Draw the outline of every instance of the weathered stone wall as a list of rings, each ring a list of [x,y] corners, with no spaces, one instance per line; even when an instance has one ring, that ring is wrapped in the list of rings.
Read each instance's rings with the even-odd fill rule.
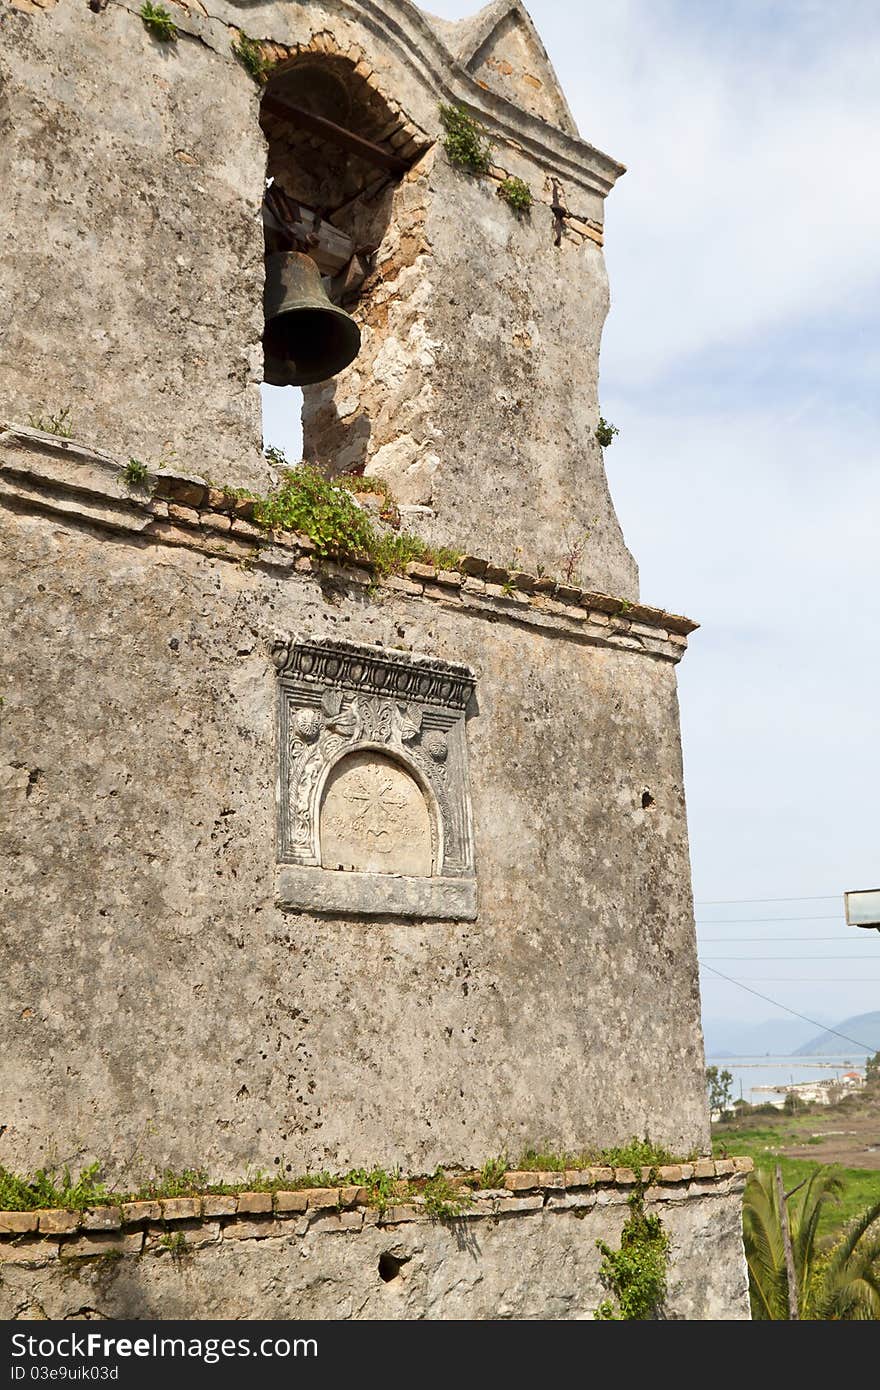
[[[259,90],[231,53],[239,27],[266,41],[283,61],[341,53],[400,118],[388,145],[404,152],[440,136],[440,101],[466,101],[485,125],[494,149],[492,174],[478,178],[452,167],[438,144],[397,190],[373,275],[353,311],[365,329],[364,351],[353,367],[325,387],[307,389],[306,450],[329,469],[363,467],[389,480],[405,504],[428,508],[421,529],[433,540],[563,573],[570,550],[590,531],[577,581],[631,599],[637,596],[637,569],[622,540],[595,437],[599,340],[608,302],[601,233],[604,197],[622,168],[578,138],[544,53],[525,19],[484,34],[442,25],[443,38],[413,6],[390,0],[362,18],[350,6],[286,4],[174,7],[180,39],[165,45],[147,33],[133,0],[112,0],[100,13],[68,0],[44,11],[19,0],[0,11],[0,179],[9,191],[2,218],[7,248],[0,286],[0,309],[8,326],[0,353],[0,379],[7,414],[24,422],[69,408],[76,433],[116,452],[210,473],[218,482],[264,486],[269,475],[259,449],[263,242],[260,214],[267,151],[258,119]],[[536,201],[530,213],[518,216],[497,195],[506,173],[525,179]],[[506,43],[520,73],[531,52],[530,82],[511,87],[498,67]],[[551,204],[555,177],[572,212],[557,247]],[[496,91],[478,74],[496,74]]]
[[[267,474],[259,453],[263,256],[260,216],[265,158],[253,84],[238,64],[192,38],[166,46],[151,37],[136,14],[113,2],[97,15],[81,0],[63,0],[52,9],[31,13],[0,6],[0,181],[4,187],[3,230],[5,251],[0,279],[0,389],[5,408],[23,421],[69,407],[75,432],[117,452],[190,466],[210,458],[218,477],[263,484]]]
[[[418,1205],[389,1207],[384,1213],[358,1205],[355,1189],[277,1194],[274,1215],[271,1194],[244,1194],[242,1198],[220,1197],[200,1199],[135,1204],[121,1213],[103,1210],[85,1214],[82,1226],[68,1213],[45,1213],[46,1234],[0,1234],[0,1318],[276,1319],[589,1319],[607,1294],[598,1277],[601,1258],[595,1241],[618,1245],[632,1187],[605,1184],[589,1189],[561,1190],[563,1174],[539,1176],[560,1178],[559,1185],[514,1196],[508,1192],[482,1193],[458,1220],[431,1222]],[[671,1240],[664,1316],[674,1319],[740,1320],[749,1318],[740,1220],[742,1176],[680,1177],[675,1182],[648,1188],[646,1210],[658,1214]]]
[[[0,747],[4,878],[2,1095],[3,1161],[27,1169],[54,1157],[124,1168],[203,1166],[226,1176],[291,1163],[293,1170],[381,1162],[416,1172],[544,1142],[559,1148],[612,1144],[646,1132],[678,1153],[706,1146],[707,1124],[674,671],[689,624],[644,609],[614,617],[576,590],[526,594],[511,584],[394,580],[371,592],[368,575],[314,569],[295,549],[258,551],[253,526],[173,504],[130,499],[113,464],[10,434],[4,456]],[[335,635],[467,663],[478,679],[467,722],[479,916],[471,923],[341,920],[282,911],[275,902],[276,675],[269,651],[277,639]]]

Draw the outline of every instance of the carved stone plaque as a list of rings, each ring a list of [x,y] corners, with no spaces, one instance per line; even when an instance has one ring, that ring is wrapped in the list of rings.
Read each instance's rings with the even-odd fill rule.
[[[401,765],[378,753],[362,751],[346,755],[336,763],[327,780],[320,812],[321,863],[324,868],[384,873],[430,876],[432,871],[432,838],[430,816],[424,794],[414,779]]]
[[[476,907],[464,713],[475,684],[469,668],[388,649],[314,640],[277,646],[274,656],[280,679],[278,803],[279,807],[278,902],[302,910],[473,919]]]

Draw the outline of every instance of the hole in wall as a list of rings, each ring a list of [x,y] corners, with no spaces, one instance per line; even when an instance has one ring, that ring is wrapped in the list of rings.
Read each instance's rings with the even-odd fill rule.
[[[402,1268],[408,1261],[409,1257],[398,1257],[389,1252],[384,1252],[379,1256],[378,1267],[379,1278],[384,1282],[389,1283],[399,1278]]]
[[[643,809],[647,809],[654,804],[654,797],[647,789],[642,792],[641,803]]]
[[[261,389],[263,449],[280,449],[291,464],[301,461],[303,449],[303,428],[302,424],[303,398],[302,388],[291,386],[275,386],[262,382]]]

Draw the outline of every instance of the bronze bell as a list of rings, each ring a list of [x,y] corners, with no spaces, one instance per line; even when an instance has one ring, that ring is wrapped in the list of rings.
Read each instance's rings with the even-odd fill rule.
[[[331,302],[323,286],[319,269],[314,260],[303,252],[287,251],[267,255],[265,261],[264,314],[264,381],[269,384],[303,386],[331,378],[354,360],[360,348],[361,336],[358,326],[351,316]]]

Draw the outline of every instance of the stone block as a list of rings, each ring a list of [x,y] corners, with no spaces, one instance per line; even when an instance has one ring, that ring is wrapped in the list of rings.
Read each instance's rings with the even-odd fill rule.
[[[715,1177],[715,1168],[714,1161],[708,1158],[704,1158],[695,1162],[693,1174],[695,1178],[700,1179]]]
[[[498,566],[488,562],[482,577],[488,585],[495,585],[502,586],[508,581],[510,576],[507,568]]]
[[[147,1200],[123,1203],[121,1207],[122,1219],[124,1224],[134,1224],[144,1220],[155,1221],[161,1220],[161,1207],[159,1202]]]
[[[201,1214],[201,1197],[179,1197],[161,1200],[162,1216],[165,1221],[173,1221],[198,1218]]]
[[[509,576],[509,580],[517,588],[526,592],[534,592],[538,581],[536,577],[527,573],[519,571],[512,571]]]
[[[67,1234],[77,1231],[80,1226],[80,1212],[60,1209],[46,1209],[37,1211],[39,1232],[47,1234]]]
[[[737,1171],[733,1160],[729,1159],[721,1159],[715,1161],[715,1174],[719,1177],[730,1175]]]
[[[272,1213],[273,1207],[273,1194],[269,1192],[239,1192],[237,1200],[237,1210],[239,1215],[262,1214]]]
[[[750,1157],[737,1157],[733,1159],[734,1167],[736,1172],[746,1174],[751,1173],[754,1169],[754,1160]]]
[[[548,1194],[546,1203],[548,1210],[564,1210],[592,1208],[596,1203],[596,1197],[595,1193],[583,1191],[576,1192],[553,1193]]]
[[[657,1175],[660,1181],[666,1183],[676,1183],[682,1181],[682,1169],[680,1165],[663,1165],[658,1168]]]
[[[419,1207],[409,1204],[401,1204],[388,1207],[380,1217],[380,1225],[392,1225],[412,1222],[426,1219],[426,1213],[424,1207]]]
[[[248,538],[259,542],[263,542],[267,539],[267,535],[266,531],[246,520],[242,518],[235,517],[232,523],[232,531],[235,536]]]
[[[463,581],[463,577],[458,571],[444,570],[438,570],[436,576],[436,581],[438,585],[454,588],[461,588]]]
[[[38,1236],[24,1235],[15,1239],[0,1241],[0,1264],[35,1266],[42,1266],[53,1262],[58,1259],[59,1242],[46,1240]]]
[[[81,1225],[83,1230],[119,1230],[122,1224],[122,1216],[121,1209],[117,1206],[102,1206],[87,1209],[82,1213]]]
[[[207,485],[175,477],[160,479],[162,486],[162,495],[170,497],[176,503],[183,507],[199,509],[207,501],[208,491]]]
[[[207,1194],[202,1197],[202,1217],[207,1218],[227,1217],[236,1215],[237,1205],[237,1198],[235,1194]]]
[[[614,1181],[619,1185],[634,1185],[637,1180],[636,1175],[633,1169],[626,1167],[616,1167],[614,1170]]]
[[[555,598],[562,603],[579,605],[583,604],[585,595],[583,590],[574,586],[563,584],[558,584],[555,593]]]
[[[398,592],[414,596],[423,594],[423,586],[410,580],[397,576],[390,576],[382,580],[383,587],[391,589]]]
[[[168,518],[171,523],[197,529],[200,524],[199,512],[195,509],[174,503],[170,503],[168,507]]]
[[[176,1242],[181,1235],[187,1247],[194,1249],[217,1243],[221,1237],[221,1229],[219,1221],[201,1221],[179,1226],[172,1235]]]
[[[308,1194],[308,1208],[314,1210],[338,1207],[340,1198],[340,1188],[312,1188],[307,1190]]]
[[[139,1254],[143,1248],[144,1236],[143,1231],[123,1232],[94,1232],[61,1243],[60,1252],[62,1260],[66,1259],[98,1256]]]
[[[311,1228],[318,1234],[330,1234],[355,1231],[359,1231],[363,1226],[364,1216],[362,1210],[350,1210],[339,1212],[322,1212],[317,1214],[311,1224]]]
[[[594,1181],[591,1169],[582,1169],[578,1170],[566,1170],[564,1176],[566,1188],[575,1188],[592,1186]]]
[[[270,1238],[285,1234],[286,1229],[284,1224],[269,1216],[240,1219],[231,1222],[222,1228],[222,1237],[223,1241],[230,1240],[261,1239]]]
[[[606,1183],[612,1183],[615,1179],[614,1169],[607,1166],[594,1167],[589,1170],[592,1175],[592,1179],[595,1184]]]
[[[369,1190],[364,1186],[356,1185],[341,1187],[339,1200],[341,1205],[345,1207],[364,1203],[368,1200]]]
[[[500,1197],[495,1200],[494,1209],[496,1214],[501,1215],[541,1210],[544,1205],[544,1198],[542,1193],[536,1193],[531,1195]]]
[[[505,1174],[503,1184],[505,1189],[515,1192],[532,1190],[540,1186],[542,1175],[535,1172],[523,1171],[511,1171]]]
[[[275,1193],[275,1208],[277,1213],[284,1214],[304,1213],[308,1208],[309,1193],[306,1189],[295,1191],[279,1191]]]
[[[227,514],[220,512],[202,512],[200,515],[200,520],[202,524],[212,530],[220,532],[227,532],[231,530],[232,523],[231,519]]]
[[[460,571],[463,575],[479,579],[484,577],[487,567],[487,561],[471,555],[466,555],[459,561],[459,567]]]
[[[15,1234],[20,1234],[37,1231],[38,1222],[36,1212],[32,1211],[0,1211],[0,1235]]]
[[[438,572],[436,567],[416,562],[411,562],[406,565],[405,570],[407,576],[415,580],[435,580]]]

